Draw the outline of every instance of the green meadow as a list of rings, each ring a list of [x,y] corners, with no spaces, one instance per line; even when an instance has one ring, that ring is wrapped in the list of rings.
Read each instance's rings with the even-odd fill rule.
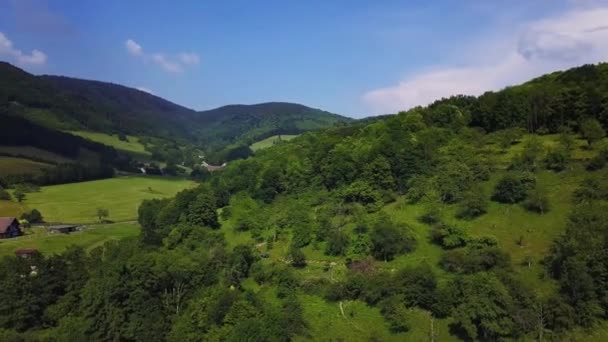
[[[139,234],[139,225],[131,223],[118,223],[114,224],[101,224],[86,226],[82,230],[68,234],[49,234],[44,227],[28,228],[25,229],[25,235],[16,238],[0,240],[0,257],[14,254],[16,250],[24,248],[34,248],[45,254],[53,254],[60,253],[70,246],[75,245],[82,247],[89,250],[102,245],[107,241],[136,236]]]
[[[26,199],[23,201],[21,211],[36,208],[42,213],[46,222],[81,223],[89,223],[97,221],[96,213],[98,208],[102,208],[110,210],[108,220],[115,221],[135,220],[137,216],[137,209],[142,200],[146,199],[170,197],[182,190],[196,185],[193,181],[177,178],[142,176],[127,176],[101,180],[41,187],[41,191],[26,194]],[[3,204],[0,200],[0,216],[15,215],[16,207],[12,204]]]
[[[117,135],[111,135],[103,133],[84,131],[70,131],[71,134],[77,135],[90,140],[110,146],[114,147],[115,149],[120,150],[134,154],[138,155],[142,155],[149,156],[150,152],[146,151],[145,146],[139,142],[139,138],[135,136],[127,135],[127,141],[123,141],[119,139]]]
[[[275,135],[259,141],[258,141],[254,143],[250,146],[251,150],[256,151],[267,148],[272,147],[273,145],[282,141],[288,141],[298,136],[296,135]]]

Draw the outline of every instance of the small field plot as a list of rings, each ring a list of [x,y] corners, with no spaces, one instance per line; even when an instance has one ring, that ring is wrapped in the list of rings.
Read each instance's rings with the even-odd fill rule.
[[[140,230],[137,224],[129,223],[119,223],[117,224],[107,224],[86,226],[82,231],[75,232],[68,234],[51,234],[46,231],[46,228],[35,228],[25,229],[26,235],[16,238],[0,240],[0,257],[9,255],[13,255],[16,250],[24,248],[34,248],[45,254],[49,254],[60,253],[73,244],[89,250],[102,245],[106,242],[112,240],[116,240],[128,237],[137,236]]]
[[[107,145],[123,151],[141,155],[149,156],[150,154],[147,150],[146,152],[144,145],[140,143],[138,138],[134,136],[127,136],[127,141],[123,141],[119,139],[117,135],[112,135],[101,133],[96,132],[80,131],[70,131],[71,134],[77,135],[87,139]]]
[[[272,147],[273,145],[282,141],[288,141],[298,136],[296,135],[275,135],[259,141],[254,143],[250,146],[251,150],[256,151],[267,148]]]
[[[137,209],[143,199],[171,197],[182,190],[193,186],[197,184],[189,180],[173,178],[142,176],[129,176],[93,181],[42,187],[40,192],[28,193],[23,204],[30,209],[37,208],[43,215],[46,222],[79,223],[89,223],[97,221],[96,214],[98,208],[108,209],[109,213],[108,220],[117,221],[135,220],[137,216]]]
[[[19,174],[36,174],[40,173],[44,169],[53,167],[53,165],[48,164],[34,161],[22,158],[12,157],[0,156],[0,176],[3,176]]]

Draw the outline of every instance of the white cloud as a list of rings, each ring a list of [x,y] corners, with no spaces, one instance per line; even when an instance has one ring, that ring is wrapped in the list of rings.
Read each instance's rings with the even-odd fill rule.
[[[152,61],[163,68],[166,71],[174,73],[179,73],[183,72],[183,68],[182,67],[178,62],[174,62],[168,59],[162,54],[156,54],[152,55]]]
[[[129,39],[125,42],[125,46],[128,52],[133,55],[136,56],[141,55],[142,53],[142,49],[141,45],[140,45],[133,40]]]
[[[32,50],[30,54],[24,53],[20,50],[14,47],[12,42],[4,33],[0,32],[0,56],[4,56],[8,57],[13,60],[18,64],[23,66],[32,65],[42,65],[46,63],[47,57],[44,53],[36,49]]]
[[[196,54],[183,52],[173,56],[168,56],[163,53],[146,53],[140,44],[129,38],[125,43],[125,47],[128,53],[139,58],[145,62],[151,62],[159,66],[164,70],[171,73],[183,73],[187,68],[200,64],[200,57]]]
[[[509,85],[519,83],[548,72],[588,63],[595,63],[608,60],[608,7],[594,7],[596,8],[574,9],[561,15],[532,22],[515,29],[509,34],[486,41],[466,50],[473,51],[465,67],[438,66],[428,71],[407,77],[396,85],[370,91],[363,95],[363,101],[374,111],[378,113],[396,112],[418,105],[424,105],[440,98],[458,94],[478,95],[487,90],[497,90]]]
[[[136,87],[136,89],[150,94],[155,95],[155,93],[153,91],[146,87],[141,86],[137,86],[139,87]]]
[[[182,63],[186,65],[196,65],[200,63],[200,59],[198,55],[194,53],[179,53],[179,58]]]

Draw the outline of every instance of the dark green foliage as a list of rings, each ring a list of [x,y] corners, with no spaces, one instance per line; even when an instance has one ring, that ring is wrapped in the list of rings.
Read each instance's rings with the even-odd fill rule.
[[[491,270],[497,268],[507,268],[511,265],[509,255],[497,247],[478,246],[472,244],[465,248],[450,250],[443,254],[440,263],[441,267],[450,272],[463,273],[473,273]]]
[[[514,331],[514,323],[510,313],[513,303],[513,299],[508,290],[492,273],[479,273],[474,275],[457,278],[448,284],[445,296],[450,298],[452,308],[450,314],[454,319],[452,326],[456,333],[473,340],[495,340],[512,335]]]
[[[473,219],[486,213],[487,212],[488,200],[480,187],[476,187],[464,193],[463,198],[459,205],[456,215],[458,218],[465,219]]]
[[[591,118],[584,120],[581,124],[581,132],[583,136],[587,141],[590,146],[597,141],[598,141],[606,136],[606,133],[601,124],[598,120]]]
[[[44,221],[42,214],[36,209],[32,209],[29,213],[27,212],[23,213],[20,218],[20,219],[24,219],[28,221],[30,224],[34,223],[43,223]]]
[[[151,199],[153,200],[144,200],[138,208],[138,222],[142,228],[141,239],[144,244],[155,244],[157,245],[161,243],[162,239],[168,232],[168,227],[158,224],[158,218],[161,211],[169,202],[168,200]]]
[[[395,223],[386,217],[381,217],[374,227],[370,235],[372,246],[372,255],[377,259],[387,261],[392,260],[395,256],[413,251],[415,247],[416,243],[415,239],[410,235],[409,226]]]
[[[532,211],[541,214],[548,212],[550,208],[548,196],[545,190],[537,186],[533,189],[529,190],[527,194],[525,199],[522,204],[528,211]]]
[[[527,179],[523,177],[514,175],[513,174],[509,174],[502,177],[498,182],[494,190],[492,198],[493,200],[504,203],[516,203],[521,201],[526,198],[526,194],[530,186],[531,182]]]
[[[18,202],[21,203],[24,199],[25,201],[26,195],[24,191],[20,189],[16,189],[13,193],[13,195]]]
[[[535,136],[526,140],[523,145],[523,150],[513,158],[511,168],[515,170],[533,172],[537,170],[542,159],[543,146],[541,142],[538,137]]]
[[[390,331],[396,333],[401,333],[406,332],[410,330],[410,326],[408,321],[408,317],[410,313],[408,308],[404,305],[404,299],[402,295],[397,295],[383,299],[378,304],[380,311],[386,320],[389,326]]]
[[[451,249],[465,246],[469,240],[469,238],[462,228],[453,225],[445,224],[438,224],[431,232],[431,241],[441,246],[446,249]]]
[[[606,181],[606,178],[586,178],[582,183],[573,193],[573,201],[577,204],[589,203],[593,201],[600,200],[608,200],[608,181]]]
[[[185,213],[185,222],[192,225],[201,226],[206,226],[214,229],[219,228],[219,223],[217,213],[217,209],[215,196],[211,189],[206,188],[202,188],[195,200],[190,203]]]
[[[337,256],[341,256],[345,255],[347,251],[350,244],[350,237],[345,233],[341,230],[335,229],[329,233],[325,250],[325,255]]]
[[[590,160],[586,168],[590,171],[594,171],[602,169],[608,162],[608,149],[603,149],[595,156]]]
[[[570,155],[566,149],[562,148],[557,148],[555,149],[550,149],[547,153],[544,160],[545,166],[547,169],[552,170],[557,172],[565,170],[570,160]]]
[[[11,200],[11,196],[10,193],[0,186],[0,200]]]
[[[306,265],[306,261],[304,253],[297,247],[296,247],[292,245],[289,250],[288,255],[289,259],[291,259],[291,265],[297,268],[305,267]]]
[[[569,327],[573,318],[576,323],[585,326],[590,326],[600,318],[608,308],[608,299],[606,271],[608,267],[607,244],[608,238],[608,207],[604,204],[590,202],[592,203],[577,206],[570,216],[566,233],[558,239],[553,246],[551,254],[546,260],[550,274],[559,282],[561,295],[566,303],[559,302],[556,314],[562,317],[555,324]]]

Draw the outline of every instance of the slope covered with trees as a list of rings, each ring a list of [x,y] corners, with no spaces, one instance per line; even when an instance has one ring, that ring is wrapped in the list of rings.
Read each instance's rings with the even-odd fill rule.
[[[154,95],[135,89],[111,83],[56,76],[35,76],[7,63],[0,62],[0,108],[6,114],[22,117],[41,125],[60,130],[86,130],[113,134],[117,133],[157,137],[181,143],[190,143],[208,150],[222,148],[229,144],[241,142],[247,145],[255,141],[280,133],[299,133],[316,129],[330,127],[336,122],[349,120],[347,118],[301,105],[284,103],[268,103],[249,106],[237,105],[227,106],[212,110],[199,112],[177,105]]]
[[[0,323],[6,336],[43,337],[54,339],[209,341],[341,339],[356,330],[355,340],[575,340],[606,327],[608,304],[606,289],[607,260],[608,150],[604,117],[607,92],[599,92],[599,106],[583,106],[549,115],[530,124],[534,89],[546,87],[548,99],[580,87],[580,93],[587,94],[587,85],[606,90],[605,65],[587,66],[547,76],[518,87],[514,102],[522,105],[496,115],[502,106],[483,107],[488,96],[510,98],[511,88],[477,98],[456,97],[371,122],[360,122],[310,133],[259,152],[254,157],[230,163],[197,188],[183,191],[171,199],[144,201],[139,208],[140,238],[106,244],[85,257],[82,251],[71,250],[57,256],[37,256],[31,259],[5,258],[0,265],[0,286],[13,291],[1,293]],[[355,322],[378,319],[382,324],[363,330]],[[585,81],[590,69],[597,73],[593,81]],[[335,316],[347,326],[334,324]],[[32,264],[40,270],[31,276]]]

